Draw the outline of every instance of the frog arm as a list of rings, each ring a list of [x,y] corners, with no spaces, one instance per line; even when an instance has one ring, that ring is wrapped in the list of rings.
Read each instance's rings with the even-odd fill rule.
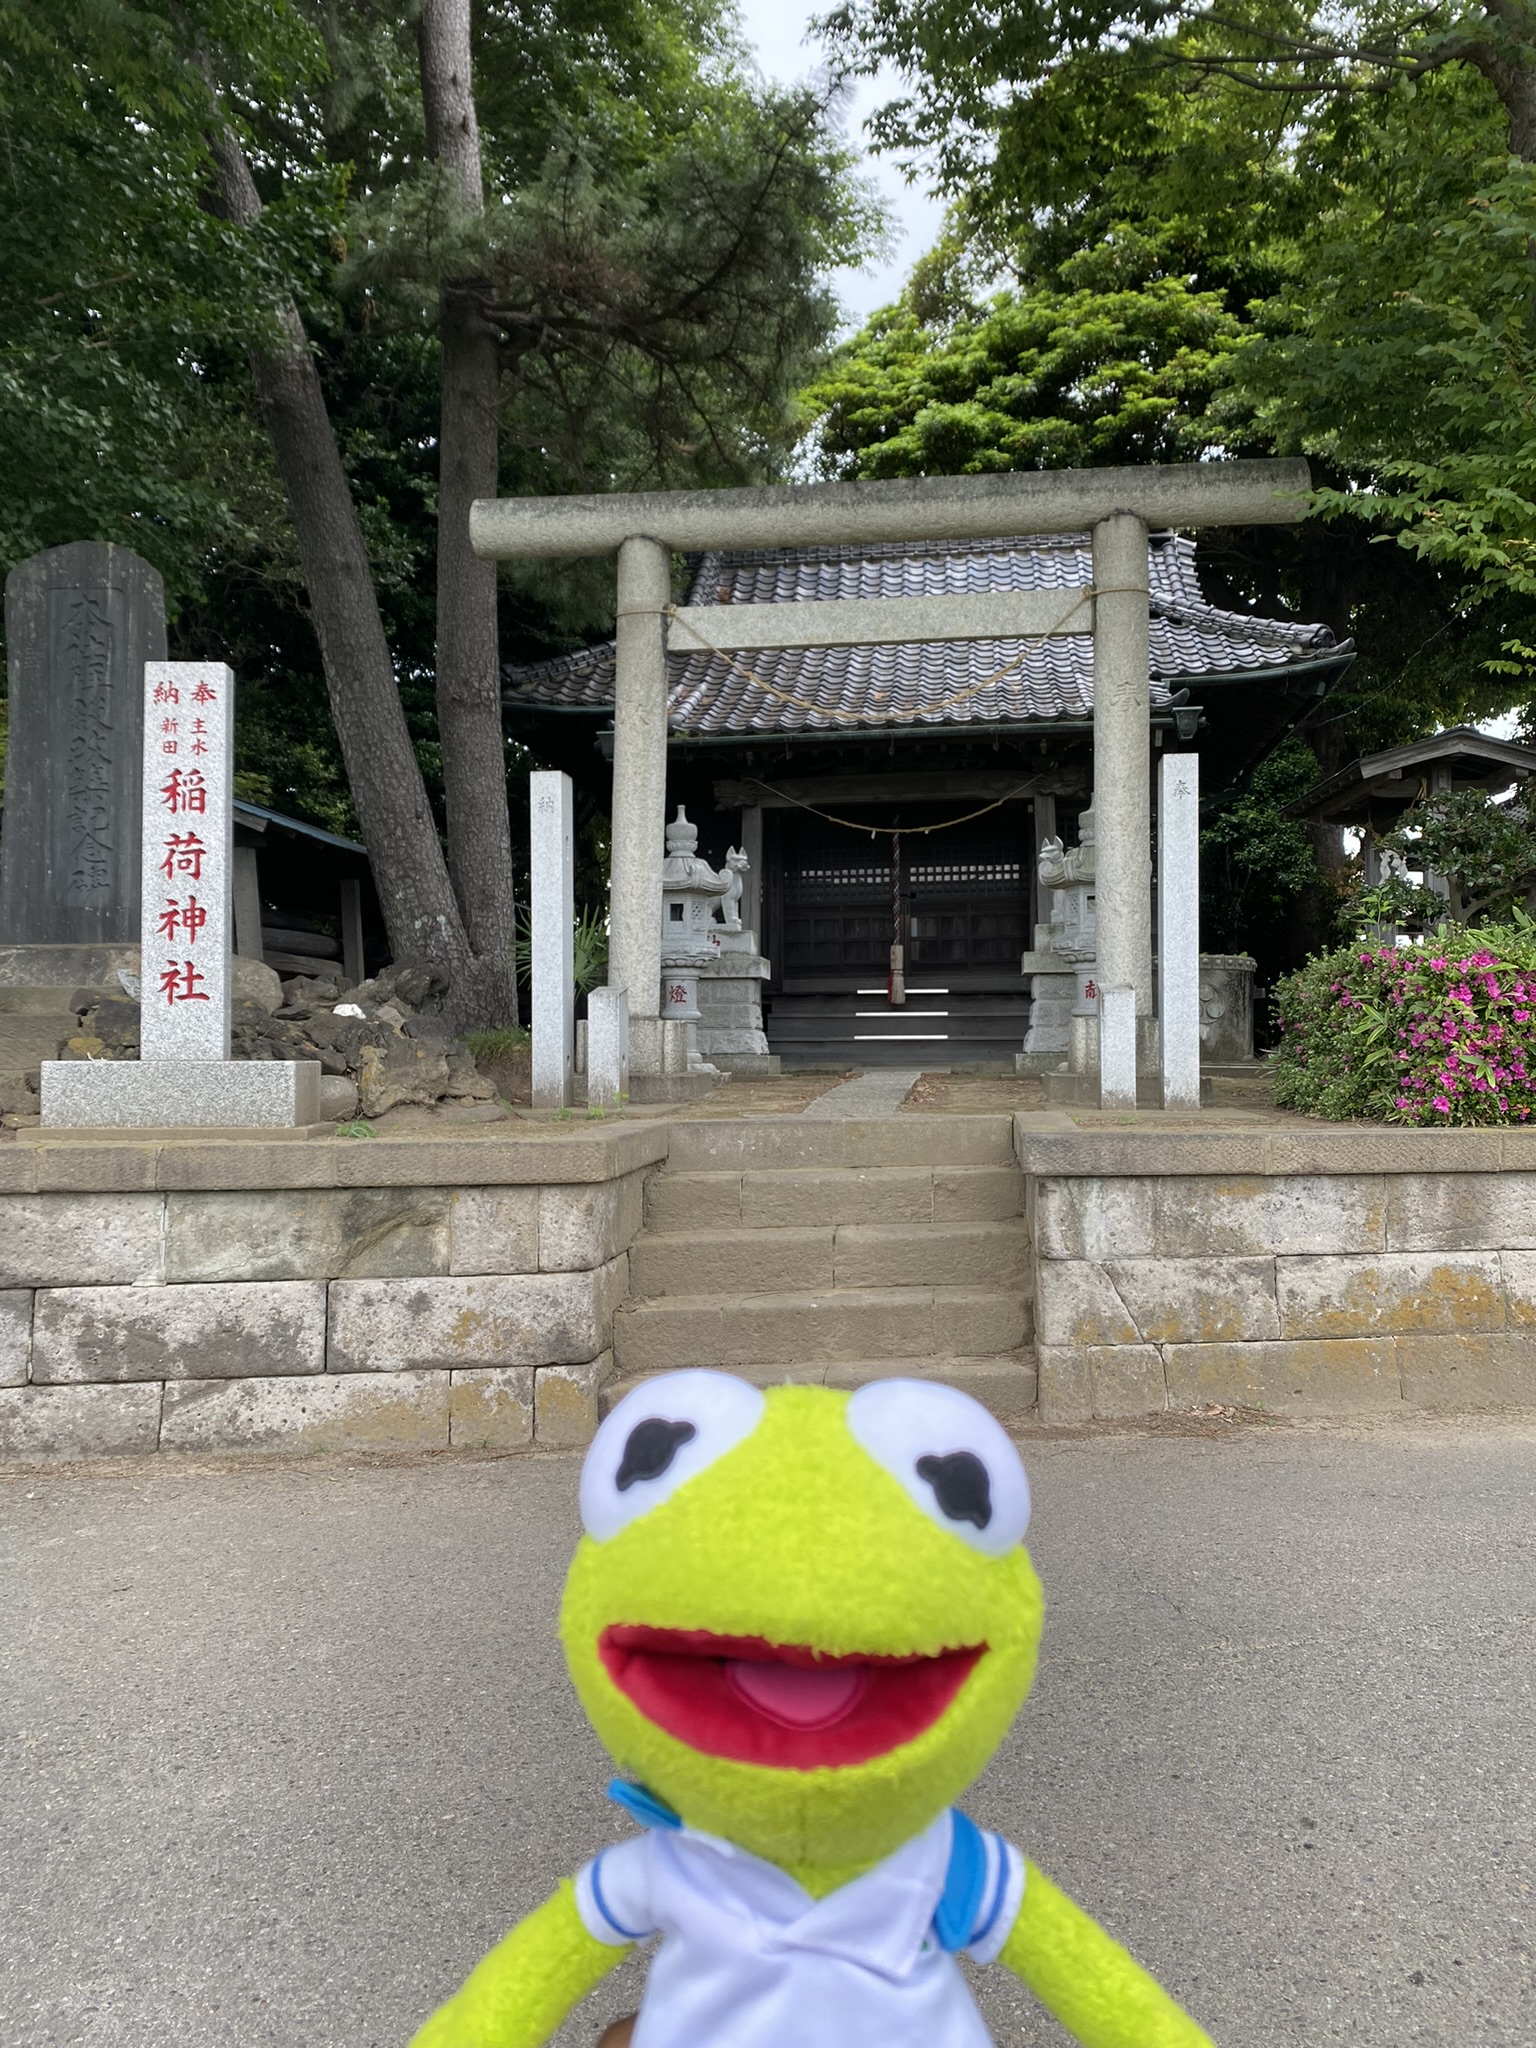
[[[587,1931],[577,1908],[574,1883],[565,1879],[552,1897],[527,1916],[481,1961],[458,1992],[432,2015],[412,2040],[411,2048],[536,2048],[548,2041],[568,2014],[626,1954],[629,1948],[600,1941]]]
[[[1213,2048],[1208,2036],[1181,2010],[1131,1956],[1029,1862],[1021,1908],[998,1957],[1085,2048]]]

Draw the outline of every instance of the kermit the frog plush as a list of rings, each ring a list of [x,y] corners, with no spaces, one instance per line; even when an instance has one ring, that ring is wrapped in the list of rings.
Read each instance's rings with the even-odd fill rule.
[[[1024,1547],[1030,1492],[1017,1451],[997,1422],[967,1395],[939,1383],[885,1379],[848,1395],[812,1385],[757,1389],[725,1373],[685,1369],[633,1389],[602,1424],[584,1463],[580,1493],[585,1530],[566,1583],[561,1630],[571,1674],[590,1721],[627,1778],[612,1789],[646,1831],[604,1850],[509,1934],[416,2036],[413,2048],[537,2048],[634,1943],[658,1936],[633,2048],[983,2048],[991,2040],[955,1958],[1010,1968],[1086,2048],[1197,2048],[1209,2040],[1120,1947],[1011,1845],[979,1829],[953,1806],[995,1751],[1030,1687],[1043,1618],[1042,1592]]]

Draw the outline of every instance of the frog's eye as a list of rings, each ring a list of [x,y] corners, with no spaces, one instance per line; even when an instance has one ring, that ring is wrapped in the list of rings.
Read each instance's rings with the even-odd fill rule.
[[[1001,1556],[1022,1542],[1029,1521],[1031,1492],[1019,1455],[999,1423],[971,1397],[942,1383],[894,1379],[870,1383],[853,1394],[846,1412],[849,1429],[860,1446],[901,1484],[918,1507],[932,1520],[984,1554]]]
[[[765,1406],[763,1393],[733,1376],[704,1369],[688,1369],[658,1376],[629,1392],[602,1423],[586,1455],[580,1483],[580,1509],[586,1531],[602,1542],[670,1496],[680,1486],[746,1438],[757,1425]]]

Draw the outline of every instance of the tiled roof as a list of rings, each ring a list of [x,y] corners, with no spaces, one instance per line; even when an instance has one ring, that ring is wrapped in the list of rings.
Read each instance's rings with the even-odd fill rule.
[[[668,654],[670,729],[702,734],[846,729],[849,725],[977,725],[1088,718],[1092,712],[1092,642],[1086,634],[1051,638],[739,652],[733,659],[706,652]],[[686,601],[695,606],[1084,587],[1092,581],[1089,536],[1068,534],[976,541],[744,551],[703,556]],[[1275,671],[1350,653],[1327,628],[1223,611],[1206,603],[1199,589],[1191,540],[1154,534],[1150,550],[1151,704],[1166,707],[1174,693],[1207,677]],[[609,643],[537,665],[502,669],[507,706],[601,709],[614,701],[614,646]]]

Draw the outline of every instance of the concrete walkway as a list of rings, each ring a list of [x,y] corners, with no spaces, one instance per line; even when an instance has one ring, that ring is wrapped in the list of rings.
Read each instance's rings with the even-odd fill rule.
[[[576,1534],[576,1457],[521,1460],[29,1476],[0,1481],[0,2029],[8,2048],[402,2048],[414,2026],[501,1932],[626,1823],[602,1794],[610,1770],[574,1704],[554,1640],[559,1585]],[[1005,1829],[1152,1966],[1225,2048],[1512,2048],[1533,2038],[1536,1651],[1531,1510],[1536,1421],[1372,1430],[1227,1428],[1223,1434],[1025,1437],[1037,1503],[1031,1542],[1050,1602],[1040,1678],[1019,1725],[967,1804],[981,1822]],[[999,2048],[1060,2048],[1065,2038],[995,1969],[980,1990]],[[600,2023],[636,2000],[641,1964],[631,1960],[560,2034],[561,2048],[591,2048]]]
[[[873,1068],[835,1086],[818,1097],[798,1114],[807,1119],[873,1118],[894,1114],[920,1077],[922,1069]]]

